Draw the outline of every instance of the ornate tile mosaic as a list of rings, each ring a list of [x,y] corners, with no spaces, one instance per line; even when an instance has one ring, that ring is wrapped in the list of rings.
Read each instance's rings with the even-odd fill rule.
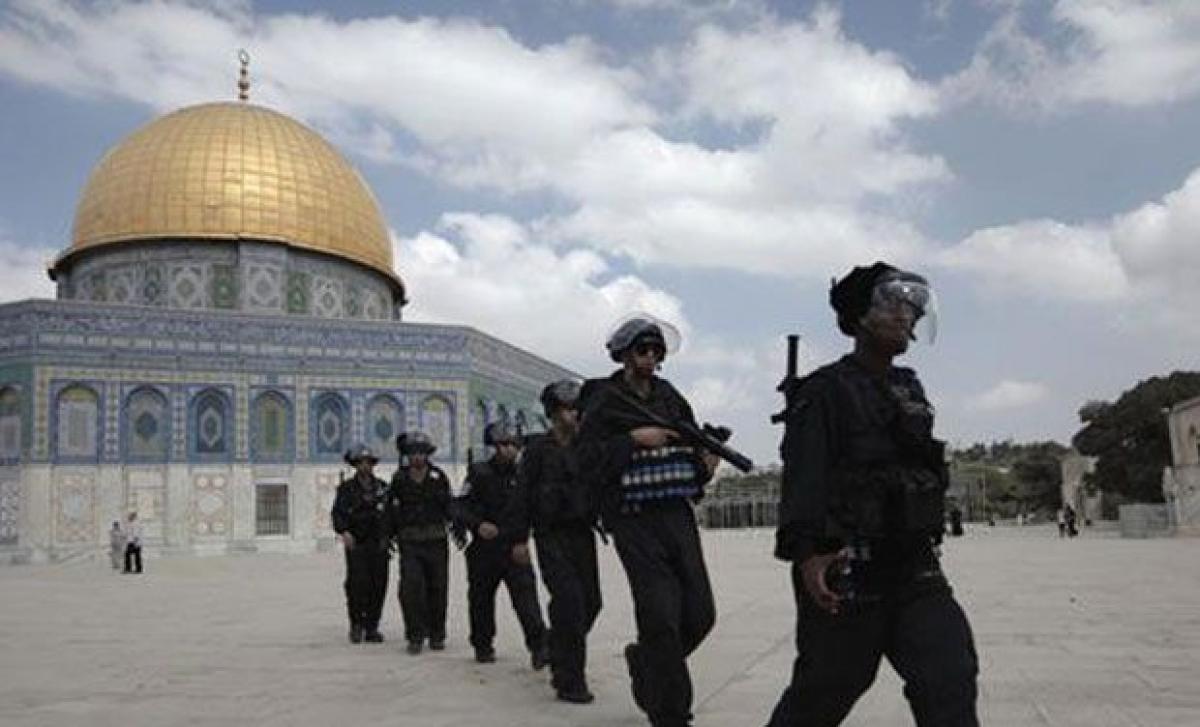
[[[54,489],[53,503],[55,516],[55,541],[60,544],[91,543],[96,541],[95,516],[95,493],[94,474],[65,474]]]
[[[203,537],[208,536],[223,536],[231,529],[231,513],[228,475],[222,474],[201,474],[193,477],[192,490],[191,524],[193,534]]]

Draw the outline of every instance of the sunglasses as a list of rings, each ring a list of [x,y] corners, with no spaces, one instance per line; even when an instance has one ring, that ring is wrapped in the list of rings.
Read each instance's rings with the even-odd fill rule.
[[[633,348],[634,353],[642,356],[653,353],[656,357],[661,359],[665,357],[666,350],[661,344],[650,342],[636,344]]]

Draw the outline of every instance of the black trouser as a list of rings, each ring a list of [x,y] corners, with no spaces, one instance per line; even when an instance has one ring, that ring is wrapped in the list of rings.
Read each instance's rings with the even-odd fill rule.
[[[466,552],[470,633],[470,642],[477,650],[492,650],[495,633],[495,596],[499,585],[503,580],[523,631],[526,645],[532,652],[543,647],[546,631],[537,597],[535,575],[532,566],[516,564],[511,557],[511,544],[477,540],[472,541]]]
[[[857,700],[873,682],[882,656],[886,656],[905,683],[904,692],[919,727],[978,727],[975,709],[977,662],[970,626],[943,575],[936,569],[902,579],[901,583],[885,590],[881,601],[832,616],[818,608],[804,589],[798,563],[793,565],[792,576],[798,611],[797,652],[791,683],[773,711],[769,727],[832,727],[841,723]]]
[[[344,583],[348,614],[351,625],[361,627],[369,632],[377,630],[387,589],[389,552],[385,546],[368,541],[360,541],[351,549],[345,551],[346,565],[346,577]]]
[[[643,508],[640,513],[606,518],[606,524],[613,536],[617,551],[630,583],[638,634],[634,663],[630,664],[635,699],[655,725],[689,725],[693,691],[686,659],[699,645],[715,624],[715,605],[691,504],[681,499]]]
[[[550,595],[548,610],[550,624],[549,644],[553,686],[559,690],[585,689],[586,638],[602,606],[594,533],[587,524],[545,530],[540,528],[536,534],[537,555],[543,581]]]
[[[433,642],[445,641],[446,635],[446,622],[449,554],[447,540],[443,537],[435,540],[401,541],[399,565],[399,597],[407,641],[421,643],[427,637]]]
[[[124,572],[129,573],[143,573],[142,558],[142,549],[139,544],[129,543],[126,546],[124,556]]]

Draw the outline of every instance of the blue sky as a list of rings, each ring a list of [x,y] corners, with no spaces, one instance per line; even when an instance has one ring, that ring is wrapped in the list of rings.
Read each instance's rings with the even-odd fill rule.
[[[370,181],[393,233],[398,270],[410,287],[409,319],[466,323],[594,375],[608,369],[601,343],[610,323],[630,310],[648,309],[681,325],[686,345],[663,372],[690,394],[701,417],[734,425],[739,445],[763,463],[774,460],[778,433],[765,420],[775,408],[785,332],[804,335],[803,368],[815,367],[846,349],[826,303],[829,278],[881,258],[927,274],[940,292],[941,328],[936,345],[910,353],[939,411],[939,433],[955,442],[1070,437],[1084,400],[1113,397],[1145,377],[1197,366],[1200,258],[1200,4],[1186,0],[947,0],[803,2],[744,0],[527,0],[368,2],[77,3],[14,0],[0,7],[0,260],[9,270],[0,300],[53,295],[41,268],[68,241],[75,202],[91,168],[107,148],[158,114],[189,104],[234,97],[238,47],[252,54],[253,101],[291,114],[332,140]]]

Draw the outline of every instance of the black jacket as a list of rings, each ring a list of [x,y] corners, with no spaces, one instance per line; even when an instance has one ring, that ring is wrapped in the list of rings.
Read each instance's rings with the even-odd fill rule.
[[[439,467],[431,464],[424,478],[418,482],[412,476],[408,467],[399,468],[394,475],[388,495],[388,515],[391,534],[400,541],[421,541],[442,539],[446,538],[446,526],[451,517],[450,509],[451,495],[449,479]]]
[[[856,539],[889,541],[902,550],[908,545],[917,547],[942,530],[945,484],[944,445],[932,436],[933,410],[915,373],[909,368],[891,367],[883,378],[875,377],[848,355],[800,380],[789,393],[785,432],[781,447],[783,482],[775,552],[780,559],[800,561],[813,552],[831,552]]]
[[[528,439],[518,467],[516,490],[503,514],[501,529],[515,541],[527,541],[530,529],[542,532],[558,528],[578,526],[588,530],[596,520],[590,491],[581,478],[577,456],[572,444],[563,445],[551,434],[541,434]]]
[[[620,480],[630,463],[635,447],[629,433],[638,427],[656,425],[613,394],[614,389],[637,401],[650,411],[668,421],[685,421],[696,426],[696,420],[690,405],[669,381],[656,376],[652,378],[649,396],[642,397],[625,383],[623,369],[618,369],[607,378],[587,380],[580,393],[581,423],[577,444],[580,469],[603,514],[609,515],[619,506]],[[711,476],[697,454],[697,470],[704,480],[698,484],[703,485]]]
[[[499,528],[504,514],[516,492],[517,463],[502,464],[495,456],[486,461],[470,465],[460,496],[454,499],[451,506],[454,519],[473,534],[473,542],[496,542],[509,539],[503,533],[492,541],[485,541],[477,536],[480,523],[490,522]]]
[[[359,544],[375,543],[387,548],[390,536],[386,515],[387,485],[383,480],[373,476],[365,484],[355,475],[339,483],[331,511],[332,528],[339,534],[350,533]]]

